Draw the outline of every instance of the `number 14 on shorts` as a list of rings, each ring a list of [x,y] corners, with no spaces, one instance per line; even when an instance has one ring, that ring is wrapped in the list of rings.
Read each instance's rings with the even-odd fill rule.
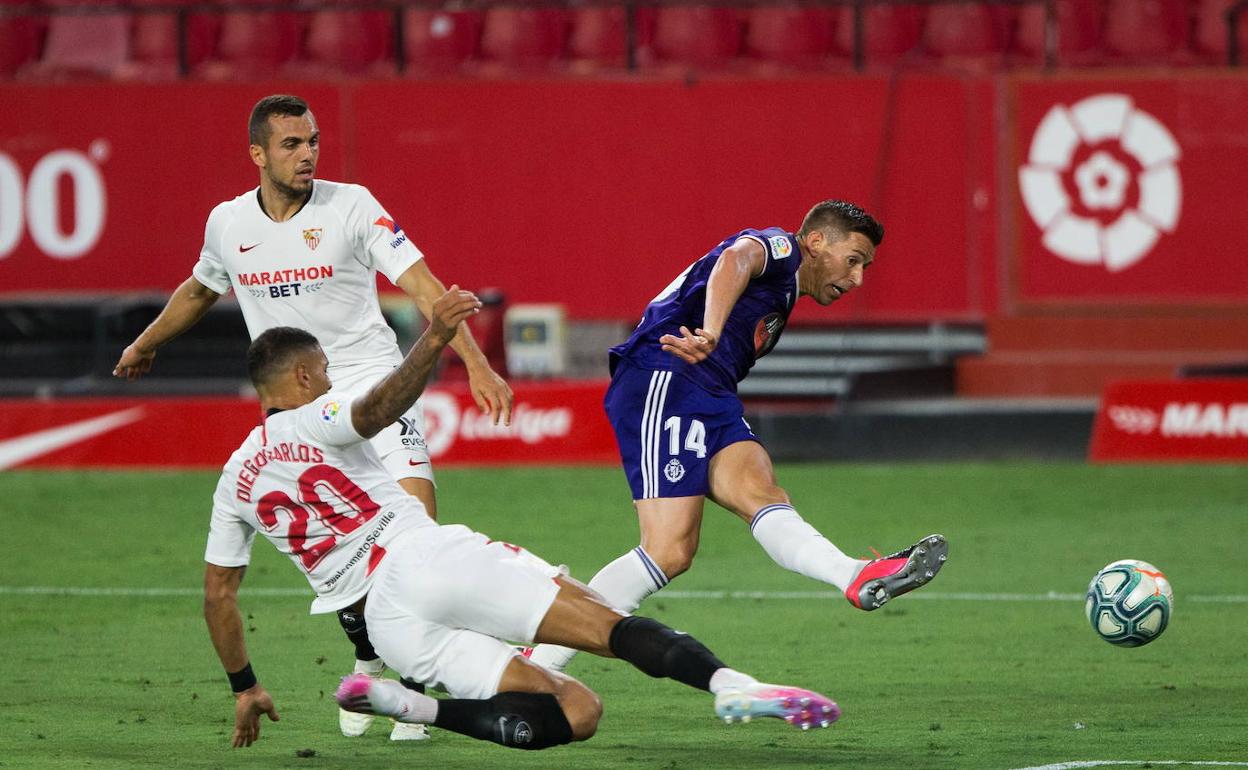
[[[684,438],[684,449],[695,453],[699,459],[703,459],[708,455],[705,444],[706,436],[706,431],[703,423],[696,419],[691,419],[687,433]],[[680,454],[681,448],[681,436],[682,420],[680,416],[671,416],[664,422],[664,429],[668,435],[669,455],[676,456]]]

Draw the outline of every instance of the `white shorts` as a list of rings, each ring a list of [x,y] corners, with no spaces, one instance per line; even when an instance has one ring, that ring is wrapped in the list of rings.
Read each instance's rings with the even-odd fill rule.
[[[509,642],[530,644],[560,589],[554,578],[566,574],[566,568],[555,567],[522,548],[490,539],[459,524],[432,529],[422,528],[396,541],[378,566],[365,608],[369,639],[385,663],[403,676],[430,686],[443,688],[454,698],[484,699],[495,695],[505,667],[518,652]]]
[[[396,481],[406,478],[422,478],[434,483],[434,475],[426,442],[424,414],[421,402],[417,401],[399,420],[385,428],[369,441],[380,457],[385,468]]]

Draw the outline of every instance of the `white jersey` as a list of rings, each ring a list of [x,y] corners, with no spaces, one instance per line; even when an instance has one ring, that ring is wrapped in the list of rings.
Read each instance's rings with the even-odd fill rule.
[[[365,187],[316,179],[310,199],[289,221],[273,222],[260,206],[258,188],[217,206],[208,217],[201,257],[191,273],[201,284],[222,295],[233,287],[252,339],[275,326],[291,326],[308,331],[318,339],[330,363],[330,377],[336,390],[351,390],[372,384],[402,360],[395,335],[383,318],[377,301],[376,272],[380,271],[393,283],[423,256]]]
[[[227,462],[215,492],[205,561],[225,568],[248,565],[255,532],[260,531],[298,566],[318,595],[311,608],[312,613],[330,612],[348,606],[366,594],[372,585],[375,570],[385,557],[387,547],[407,532],[423,528],[438,529],[418,499],[409,495],[392,479],[369,442],[360,437],[351,423],[351,397],[328,394],[300,408],[275,413],[254,429]]]

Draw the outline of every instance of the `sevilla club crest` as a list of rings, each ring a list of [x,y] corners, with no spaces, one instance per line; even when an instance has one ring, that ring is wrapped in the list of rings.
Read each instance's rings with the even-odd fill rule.
[[[322,233],[322,228],[303,229],[303,237],[307,246],[312,250],[315,250],[321,241]]]

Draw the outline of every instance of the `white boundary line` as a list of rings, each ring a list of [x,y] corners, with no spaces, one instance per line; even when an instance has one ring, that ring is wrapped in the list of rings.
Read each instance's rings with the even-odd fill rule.
[[[0,585],[0,595],[44,595],[86,597],[173,597],[202,595],[201,588],[162,587],[11,586]],[[663,599],[680,600],[822,600],[843,598],[841,593],[833,591],[728,591],[667,590],[655,595]],[[925,591],[912,594],[906,600],[998,602],[1034,602],[1038,601],[1083,602],[1084,594],[1050,592],[1034,594],[1012,593],[974,593]],[[290,596],[311,597],[311,588],[244,588],[240,589],[243,595],[258,596]],[[1248,603],[1248,595],[1196,595],[1181,597],[1184,602],[1226,604]]]
[[[1074,770],[1078,768],[1088,768],[1119,765],[1146,766],[1162,765],[1167,766],[1209,766],[1232,767],[1248,767],[1248,762],[1236,761],[1156,760],[1091,760],[1087,761],[1075,761],[1023,768],[1019,768],[1016,770]]]

